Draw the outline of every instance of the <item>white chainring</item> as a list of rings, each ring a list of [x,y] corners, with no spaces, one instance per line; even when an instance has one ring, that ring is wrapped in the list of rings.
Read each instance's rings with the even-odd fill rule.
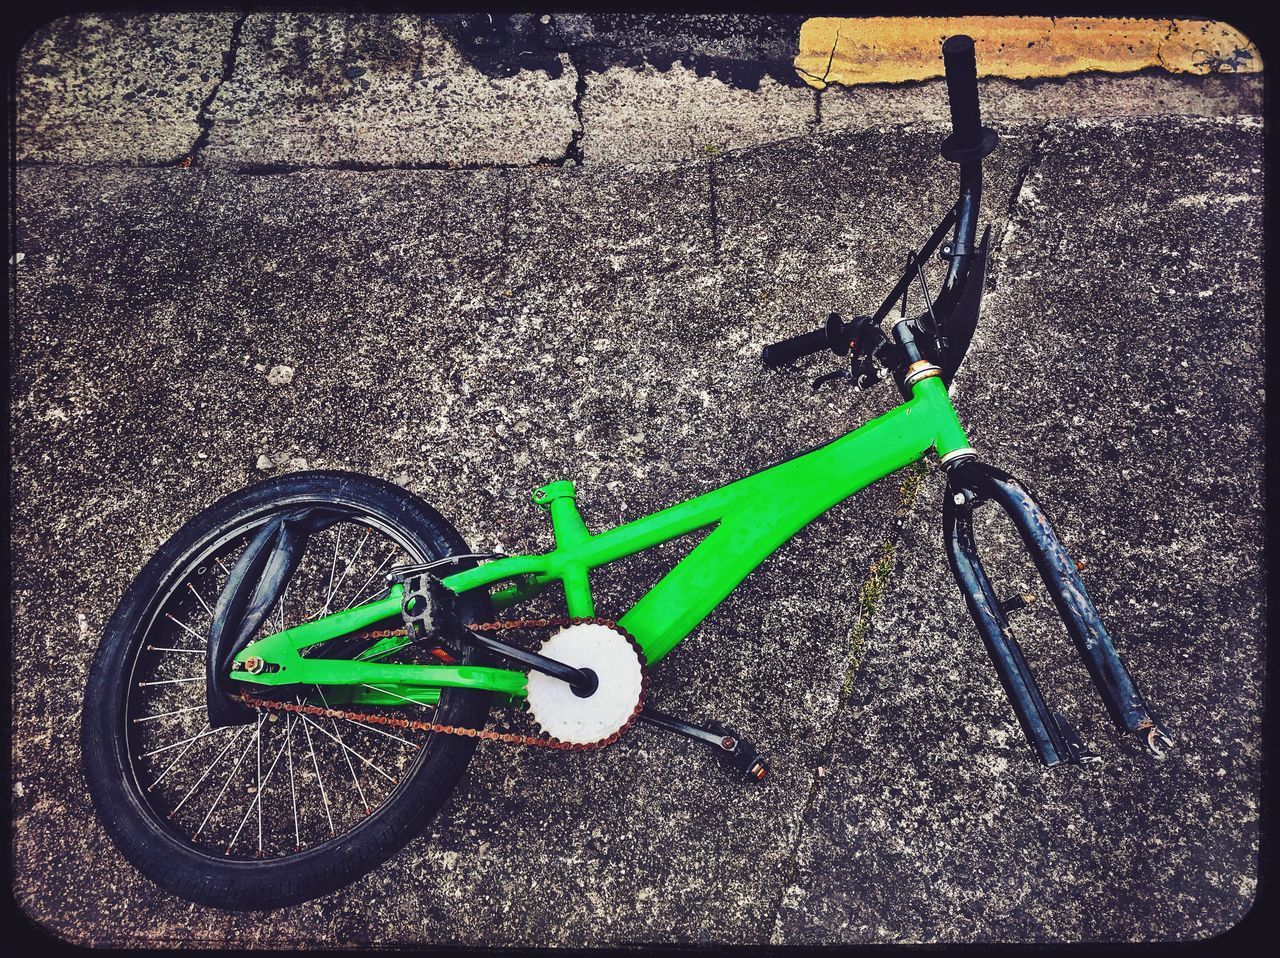
[[[545,733],[563,742],[583,745],[601,742],[625,728],[639,708],[644,687],[644,679],[641,654],[628,638],[620,632],[600,623],[583,623],[565,627],[544,641],[538,650],[540,654],[576,668],[593,670],[598,679],[598,686],[589,697],[578,696],[568,683],[537,671],[529,673],[527,684],[527,702],[529,713]]]

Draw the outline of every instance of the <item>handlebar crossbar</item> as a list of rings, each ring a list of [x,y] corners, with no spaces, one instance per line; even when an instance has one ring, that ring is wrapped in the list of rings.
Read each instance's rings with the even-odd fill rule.
[[[912,283],[924,278],[918,266],[936,253],[948,262],[947,273],[936,296],[931,299],[929,313],[913,324],[915,337],[926,357],[948,371],[957,369],[967,347],[977,315],[959,317],[948,323],[958,304],[974,299],[962,296],[975,264],[984,260],[985,248],[976,245],[977,223],[982,191],[981,161],[998,146],[998,134],[981,123],[973,39],[962,34],[947,38],[942,49],[953,132],[939,144],[943,157],[959,165],[959,195],[921,248],[910,257],[907,268],[870,319],[878,328],[897,302],[903,302]],[[833,313],[824,326],[763,347],[762,362],[774,368],[829,349],[842,357],[850,351],[849,335],[838,315]],[[953,232],[949,243],[942,243],[949,230]]]

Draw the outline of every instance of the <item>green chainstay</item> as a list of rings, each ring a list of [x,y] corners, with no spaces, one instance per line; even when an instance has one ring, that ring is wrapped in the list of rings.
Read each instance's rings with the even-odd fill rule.
[[[504,743],[569,751],[587,751],[601,749],[615,742],[635,723],[643,709],[648,677],[643,653],[635,639],[612,620],[595,617],[563,617],[555,618],[505,620],[467,625],[469,629],[485,632],[504,631],[523,628],[540,629],[586,624],[602,625],[621,634],[636,651],[641,663],[642,674],[640,695],[632,713],[622,727],[606,738],[590,743],[567,743],[552,737],[542,737],[480,729],[338,709],[301,703],[288,703],[258,698],[245,693],[236,694],[233,699],[251,707],[270,712],[282,712],[331,718],[454,735]],[[407,634],[407,630],[386,630],[363,634],[359,637],[384,638]]]

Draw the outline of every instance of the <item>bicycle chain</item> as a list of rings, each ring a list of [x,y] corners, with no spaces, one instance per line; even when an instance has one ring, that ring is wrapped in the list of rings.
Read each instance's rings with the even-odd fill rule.
[[[587,751],[601,749],[617,741],[637,720],[642,710],[648,679],[644,655],[635,639],[612,620],[595,617],[560,617],[550,618],[504,620],[471,624],[466,627],[477,632],[498,632],[516,629],[542,629],[583,624],[597,624],[611,629],[623,636],[636,652],[641,662],[642,675],[640,696],[634,710],[622,727],[606,738],[589,743],[567,743],[553,737],[543,737],[455,726],[439,723],[345,710],[300,703],[288,703],[263,699],[244,693],[232,697],[246,705],[265,710],[344,719],[406,729],[414,729],[519,745],[569,751]],[[377,639],[407,635],[407,629],[374,631],[360,634],[356,638]]]

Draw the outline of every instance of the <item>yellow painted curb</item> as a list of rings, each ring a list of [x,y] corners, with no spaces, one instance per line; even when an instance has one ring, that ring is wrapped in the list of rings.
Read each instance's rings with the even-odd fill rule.
[[[832,83],[847,85],[917,81],[942,76],[941,41],[953,34],[968,34],[974,38],[979,76],[998,76],[1016,79],[1054,77],[1090,71],[1126,73],[1154,67],[1177,73],[1204,74],[1214,72],[1257,73],[1264,69],[1259,52],[1250,40],[1230,25],[1212,20],[1059,17],[972,16],[968,17],[911,17],[811,18],[802,24],[794,66],[805,83],[820,89]]]

